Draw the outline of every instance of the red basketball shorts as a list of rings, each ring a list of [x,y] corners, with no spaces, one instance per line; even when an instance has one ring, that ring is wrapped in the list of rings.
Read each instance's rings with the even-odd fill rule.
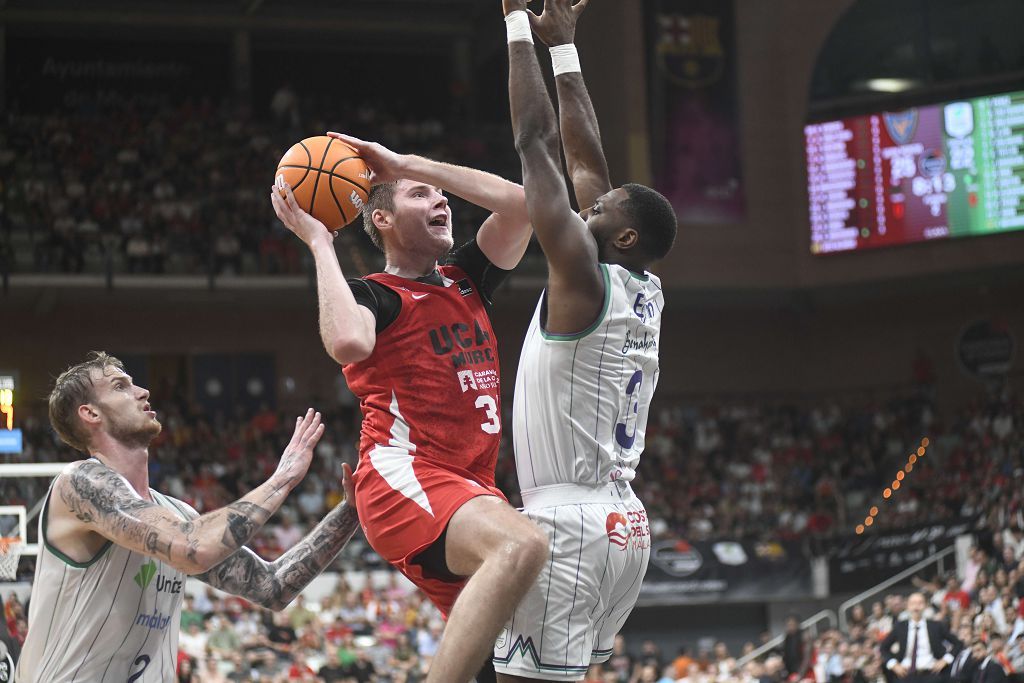
[[[354,477],[357,510],[363,531],[374,550],[418,586],[446,618],[466,580],[451,581],[425,575],[422,567],[413,562],[414,558],[430,546],[441,536],[455,512],[470,499],[483,495],[493,495],[506,500],[498,489],[415,457],[400,449],[377,446],[362,458]]]

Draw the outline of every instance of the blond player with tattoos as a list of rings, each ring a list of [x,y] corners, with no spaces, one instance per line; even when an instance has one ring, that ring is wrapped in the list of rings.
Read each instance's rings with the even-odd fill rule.
[[[187,575],[271,609],[282,609],[333,560],[359,526],[354,505],[340,504],[307,536],[275,562],[266,562],[243,546],[266,523],[308,471],[314,449],[324,430],[320,415],[311,409],[296,421],[295,430],[274,474],[263,484],[227,507],[200,515],[188,505],[148,488],[148,446],[161,430],[146,389],[135,385],[118,359],[96,351],[85,361],[60,374],[49,397],[50,422],[63,441],[92,457],[70,464],[52,483],[40,515],[40,539],[44,548],[37,561],[29,614],[29,630],[16,673],[19,683],[168,681],[174,679],[181,603]],[[346,466],[344,481],[347,500],[352,501],[350,473]]]

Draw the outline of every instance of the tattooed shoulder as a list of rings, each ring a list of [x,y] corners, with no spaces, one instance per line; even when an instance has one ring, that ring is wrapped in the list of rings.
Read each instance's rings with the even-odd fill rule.
[[[94,460],[88,460],[68,468],[61,474],[56,487],[61,499],[70,511],[81,521],[88,523],[122,512],[152,507],[153,503],[141,499],[130,490],[119,475],[108,467]]]

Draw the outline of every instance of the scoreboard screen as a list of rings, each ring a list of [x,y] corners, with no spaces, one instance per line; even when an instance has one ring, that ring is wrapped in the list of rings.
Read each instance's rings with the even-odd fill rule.
[[[806,125],[805,132],[812,253],[840,252],[964,236],[989,234],[1024,229],[1024,91],[919,107],[899,112],[884,112]]]
[[[22,433],[20,429],[15,427],[15,392],[17,388],[17,373],[11,373],[0,371],[0,454],[9,453],[21,453],[23,448]]]

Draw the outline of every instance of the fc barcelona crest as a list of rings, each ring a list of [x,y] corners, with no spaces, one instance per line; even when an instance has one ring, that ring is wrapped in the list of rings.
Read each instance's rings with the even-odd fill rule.
[[[692,15],[663,13],[657,16],[657,41],[656,54],[659,67],[671,81],[688,88],[706,86],[719,80],[724,70],[725,58],[720,32],[721,23],[718,17],[696,14]]]
[[[893,141],[899,145],[907,145],[914,137],[918,122],[918,113],[916,109],[910,109],[902,112],[892,113],[884,113],[884,121],[888,132]]]

